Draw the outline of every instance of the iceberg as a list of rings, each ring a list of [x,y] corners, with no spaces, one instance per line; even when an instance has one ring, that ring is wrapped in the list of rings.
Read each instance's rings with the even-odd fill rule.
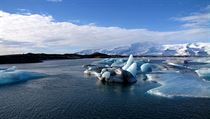
[[[102,80],[105,79],[105,81],[109,81],[108,80],[110,77],[111,73],[107,71],[105,71],[102,75],[100,79]]]
[[[26,71],[16,70],[16,68],[14,65],[13,67],[5,69],[6,70],[1,70],[0,75],[0,85],[10,84],[19,82],[24,81],[30,80],[33,79],[43,78],[47,76],[46,74],[34,72],[30,72]]]
[[[202,68],[194,71],[198,74],[198,76],[208,81],[210,81],[210,68]]]
[[[147,73],[153,72],[152,71],[152,67],[150,63],[145,63],[141,65],[141,72],[146,74]]]
[[[127,71],[133,75],[133,77],[136,77],[137,71],[137,63],[133,63],[128,69],[125,70]]]
[[[126,63],[122,68],[124,70],[126,70],[134,61],[133,55],[130,55]]]
[[[158,82],[161,86],[151,89],[150,90],[146,92],[153,95],[156,95],[166,97],[174,97],[178,96],[187,97],[195,97],[210,98],[210,82],[205,81],[200,79],[196,73],[194,72],[188,72],[182,73],[174,71],[163,71],[165,72],[159,71],[161,72],[154,72],[150,74],[146,74],[148,78],[148,80],[150,80]]]
[[[138,81],[136,80],[137,68],[137,63],[135,63],[132,55],[130,55],[128,59],[126,65],[123,59],[112,59],[114,58],[109,59],[105,59],[98,61],[97,62],[100,65],[88,65],[85,66],[86,70],[84,72],[85,74],[92,75],[98,78],[99,80],[109,82],[126,83],[132,83]],[[102,64],[105,66],[101,66],[100,64]],[[108,65],[110,66],[106,66],[106,65],[110,64]],[[121,64],[125,64],[124,66]],[[96,63],[95,61],[94,63]],[[110,65],[111,63],[111,67]]]

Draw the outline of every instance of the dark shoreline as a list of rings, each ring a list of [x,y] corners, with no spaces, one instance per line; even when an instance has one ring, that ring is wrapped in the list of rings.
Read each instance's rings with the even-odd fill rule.
[[[110,55],[99,53],[94,53],[89,55],[71,54],[47,54],[41,53],[37,54],[31,53],[27,53],[29,54],[20,54],[8,55],[4,55],[0,56],[0,64],[7,64],[24,63],[36,63],[43,62],[45,60],[55,60],[70,59],[74,59],[91,58],[120,58],[127,57],[129,56],[121,55]],[[181,57],[179,58],[189,57],[193,57],[197,58],[202,57],[210,57],[208,56],[147,56],[149,55],[145,56],[144,55],[140,56],[133,56],[136,57],[172,57],[176,58]]]

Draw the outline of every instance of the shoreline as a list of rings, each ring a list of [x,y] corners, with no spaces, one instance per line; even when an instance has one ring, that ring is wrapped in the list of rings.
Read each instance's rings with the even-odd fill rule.
[[[124,58],[129,56],[123,55],[110,55],[99,53],[94,53],[89,55],[73,54],[54,54],[34,53],[28,53],[26,54],[19,54],[5,55],[1,55],[0,58],[0,64],[8,64],[25,63],[39,63],[48,60],[55,60],[72,59],[76,59],[93,58]],[[143,55],[139,56],[135,56],[133,57],[142,58],[149,57],[153,58],[157,57],[180,58],[201,58],[210,57],[210,56],[156,56]]]

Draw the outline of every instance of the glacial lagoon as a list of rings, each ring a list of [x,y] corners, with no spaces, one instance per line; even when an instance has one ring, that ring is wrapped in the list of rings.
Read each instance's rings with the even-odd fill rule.
[[[109,59],[88,59],[66,60],[60,60],[46,61],[42,63],[21,64],[1,65],[2,70],[5,68],[14,66],[18,68],[13,71],[1,73],[0,79],[2,83],[0,86],[0,119],[38,119],[56,119],[60,118],[65,119],[74,118],[72,119],[107,118],[111,119],[132,118],[145,118],[153,119],[162,118],[180,118],[203,119],[210,119],[210,83],[209,79],[210,71],[210,58],[149,58],[149,61],[153,69],[151,73],[145,74],[147,78],[146,80],[141,73],[137,73],[136,82],[131,84],[111,83],[103,82],[97,79],[96,77],[84,74],[84,69],[83,65],[94,64],[98,64],[99,62],[110,61]],[[175,61],[181,61],[187,60],[189,62],[185,64],[179,64],[168,67],[167,68],[166,61]],[[138,61],[148,62],[148,58],[134,58]],[[20,81],[6,83],[3,81],[16,81],[13,79],[25,79]],[[123,65],[118,62],[110,62],[114,65]],[[115,59],[112,61],[116,61],[119,59]]]

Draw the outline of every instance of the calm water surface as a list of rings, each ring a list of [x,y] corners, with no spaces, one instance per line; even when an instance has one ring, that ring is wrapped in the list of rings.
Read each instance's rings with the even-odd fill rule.
[[[0,119],[92,119],[99,119],[103,118],[112,119],[140,119],[138,118],[147,119],[174,119],[178,118],[187,119],[210,119],[210,99],[206,98],[188,98],[184,97],[166,98],[152,95],[145,93],[150,89],[159,86],[159,84],[151,82],[138,80],[137,83],[129,86],[117,84],[104,84],[98,81],[93,77],[84,77],[82,65],[90,63],[96,59],[80,59],[78,60],[69,60],[47,61],[42,63],[26,64],[17,64],[18,69],[30,71],[42,72],[50,75],[49,77],[40,79],[31,80],[12,85],[0,86]],[[5,67],[13,65],[0,65]]]

